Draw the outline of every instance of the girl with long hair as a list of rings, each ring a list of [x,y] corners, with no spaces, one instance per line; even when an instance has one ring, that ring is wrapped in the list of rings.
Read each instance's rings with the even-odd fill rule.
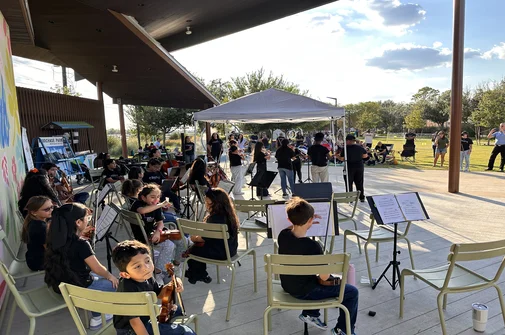
[[[168,275],[165,269],[165,265],[171,262],[178,266],[182,260],[182,254],[184,250],[184,244],[182,240],[176,241],[167,240],[163,242],[159,243],[161,233],[165,227],[163,223],[165,218],[163,214],[162,208],[170,204],[168,199],[160,203],[161,191],[157,184],[152,183],[144,186],[138,196],[138,200],[133,203],[130,210],[140,214],[144,223],[144,231],[153,244],[157,244],[159,252],[159,256],[155,257],[155,265],[159,276],[155,277],[158,280],[168,281]],[[134,238],[143,243],[149,243],[144,237],[141,228],[137,225],[130,225]]]
[[[209,182],[207,178],[206,177],[207,167],[205,161],[200,158],[197,158],[192,164],[188,180],[189,185],[196,185],[195,181],[199,181],[197,182],[202,186],[204,185],[209,186]]]
[[[91,218],[91,210],[79,203],[64,204],[53,211],[52,218],[47,237],[47,245],[45,259],[45,283],[56,292],[60,293],[58,285],[62,282],[98,291],[115,292],[119,280],[109,272],[97,259],[91,246],[85,237],[90,231],[88,224]],[[90,323],[91,329],[98,329],[101,325],[102,321],[99,313],[92,312]],[[107,320],[111,319],[113,315],[106,315]]]
[[[218,133],[213,133],[210,140],[207,142],[208,151],[210,154],[209,158],[213,159],[215,162],[220,163],[220,159],[223,149],[223,142],[219,137]]]
[[[25,208],[30,198],[34,196],[47,196],[56,205],[61,205],[57,195],[51,187],[49,182],[49,178],[46,170],[40,169],[32,169],[27,174],[22,187],[20,194],[20,198],[18,202],[18,208],[25,218],[27,214]]]
[[[44,259],[48,221],[51,217],[54,207],[51,199],[45,196],[33,196],[28,202],[25,207],[27,214],[24,221],[21,235],[21,239],[27,246],[27,251],[25,255],[27,266],[34,271],[39,271],[44,269]]]
[[[247,146],[248,142],[245,138],[243,134],[239,134],[238,137],[237,141],[238,147],[240,150],[244,151]]]
[[[131,167],[128,173],[128,179],[130,180],[135,179],[141,181],[143,181],[142,180],[144,176],[144,172],[142,168],[138,166],[134,166],[132,167]]]
[[[257,173],[266,173],[267,169],[267,160],[270,159],[270,154],[268,151],[264,150],[264,146],[262,142],[263,141],[258,141],[255,145],[253,155],[253,162],[257,163],[256,169],[257,167]],[[268,189],[264,188],[257,188],[256,191],[256,195],[260,197],[261,196],[269,196]]]
[[[438,159],[440,156],[441,162],[441,167],[443,167],[445,159],[445,156],[448,150],[449,146],[449,140],[446,136],[444,131],[440,131],[437,136],[436,141],[435,139],[436,153],[433,164],[434,168],[437,164]]]
[[[203,221],[209,224],[227,224],[229,236],[228,243],[230,257],[236,256],[238,245],[238,237],[239,221],[235,209],[229,196],[222,188],[215,188],[207,190],[205,202],[208,214]],[[199,236],[190,236],[192,242],[204,242],[203,246],[198,246],[194,245],[191,250],[191,254],[198,256],[219,260],[225,260],[227,256],[223,242],[217,239],[207,238],[204,239]],[[195,284],[198,280],[209,284],[213,280],[208,274],[206,270],[206,264],[195,260],[191,259],[187,261],[188,265],[188,269],[185,274],[191,284]]]
[[[130,209],[134,202],[138,200],[138,195],[142,189],[144,184],[140,181],[136,179],[127,179],[122,185],[122,187],[121,194],[125,197],[126,201],[124,204],[124,208],[128,210],[130,210]]]

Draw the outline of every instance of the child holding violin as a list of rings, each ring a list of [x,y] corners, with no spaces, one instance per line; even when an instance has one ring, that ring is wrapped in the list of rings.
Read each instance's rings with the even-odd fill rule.
[[[25,256],[27,265],[32,271],[39,271],[44,269],[44,260],[47,228],[49,225],[48,220],[51,218],[54,206],[50,198],[43,196],[33,196],[28,202],[25,208],[27,212],[27,215],[24,221],[21,237],[22,241],[27,244],[27,251]]]
[[[179,293],[183,291],[183,285],[180,279],[176,277],[175,286],[173,282],[163,286],[156,282],[153,277],[154,266],[147,246],[138,241],[124,241],[118,244],[114,249],[112,253],[112,258],[114,263],[119,270],[120,277],[117,292],[148,292],[152,291],[156,293],[158,297],[162,299],[165,295],[174,290]],[[118,335],[142,335],[153,334],[153,327],[148,316],[123,316],[115,315],[113,319],[114,326]],[[158,328],[161,335],[194,335],[195,331],[184,325],[170,323],[170,318],[167,323],[158,323]],[[173,307],[173,311],[170,315],[172,319],[182,315],[181,308],[174,304],[168,306]]]
[[[159,252],[159,256],[155,259],[155,263],[157,270],[157,279],[161,281],[168,281],[168,274],[163,270],[166,263],[174,263],[177,267],[182,260],[182,254],[184,251],[184,244],[182,240],[168,240],[160,242],[161,234],[164,228],[162,208],[169,205],[168,199],[160,203],[161,192],[157,184],[147,184],[140,192],[138,196],[138,200],[133,203],[130,210],[140,214],[144,223],[144,228],[145,232],[152,243],[157,244]],[[136,225],[131,225],[132,232],[135,239],[143,243],[149,243],[145,239],[140,227]]]

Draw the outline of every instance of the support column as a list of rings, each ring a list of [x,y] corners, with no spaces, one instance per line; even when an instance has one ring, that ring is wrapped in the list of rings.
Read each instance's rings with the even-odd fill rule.
[[[460,169],[460,153],[459,146],[461,139],[462,107],[463,83],[464,51],[464,38],[465,16],[465,0],[454,0],[453,36],[452,76],[450,116],[450,139],[451,147],[449,155],[449,172],[448,191],[451,193],[459,193]]]
[[[211,130],[210,123],[208,122],[205,123],[206,135],[206,140],[205,147],[207,154],[207,156],[210,156],[211,153],[210,152],[208,149],[207,142],[210,140],[211,136]],[[211,108],[212,106],[208,104],[205,104],[204,106],[204,110],[207,109]]]
[[[98,101],[104,102],[103,101],[103,83],[101,82],[96,82],[97,93],[97,97]]]
[[[118,105],[120,124],[121,141],[122,147],[122,155],[124,158],[128,158],[127,142],[124,115],[123,106],[122,102],[120,98],[117,99]]]

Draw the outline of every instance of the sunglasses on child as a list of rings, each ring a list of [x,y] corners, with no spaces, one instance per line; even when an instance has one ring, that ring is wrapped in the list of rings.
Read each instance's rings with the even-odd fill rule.
[[[53,210],[55,207],[56,206],[51,206],[46,208],[40,209],[45,212],[49,212]]]

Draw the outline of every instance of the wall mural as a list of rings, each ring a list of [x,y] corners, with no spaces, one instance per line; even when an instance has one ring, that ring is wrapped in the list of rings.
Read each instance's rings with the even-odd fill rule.
[[[0,191],[0,225],[7,235],[7,238],[11,246],[18,246],[20,242],[20,235],[21,223],[15,220],[17,216],[15,212],[17,208],[18,195],[25,175],[22,141],[13,69],[9,30],[8,24],[0,11]],[[5,282],[0,277],[0,297],[2,297],[5,289]],[[5,257],[3,248],[0,245],[0,259],[6,262],[11,262]]]

